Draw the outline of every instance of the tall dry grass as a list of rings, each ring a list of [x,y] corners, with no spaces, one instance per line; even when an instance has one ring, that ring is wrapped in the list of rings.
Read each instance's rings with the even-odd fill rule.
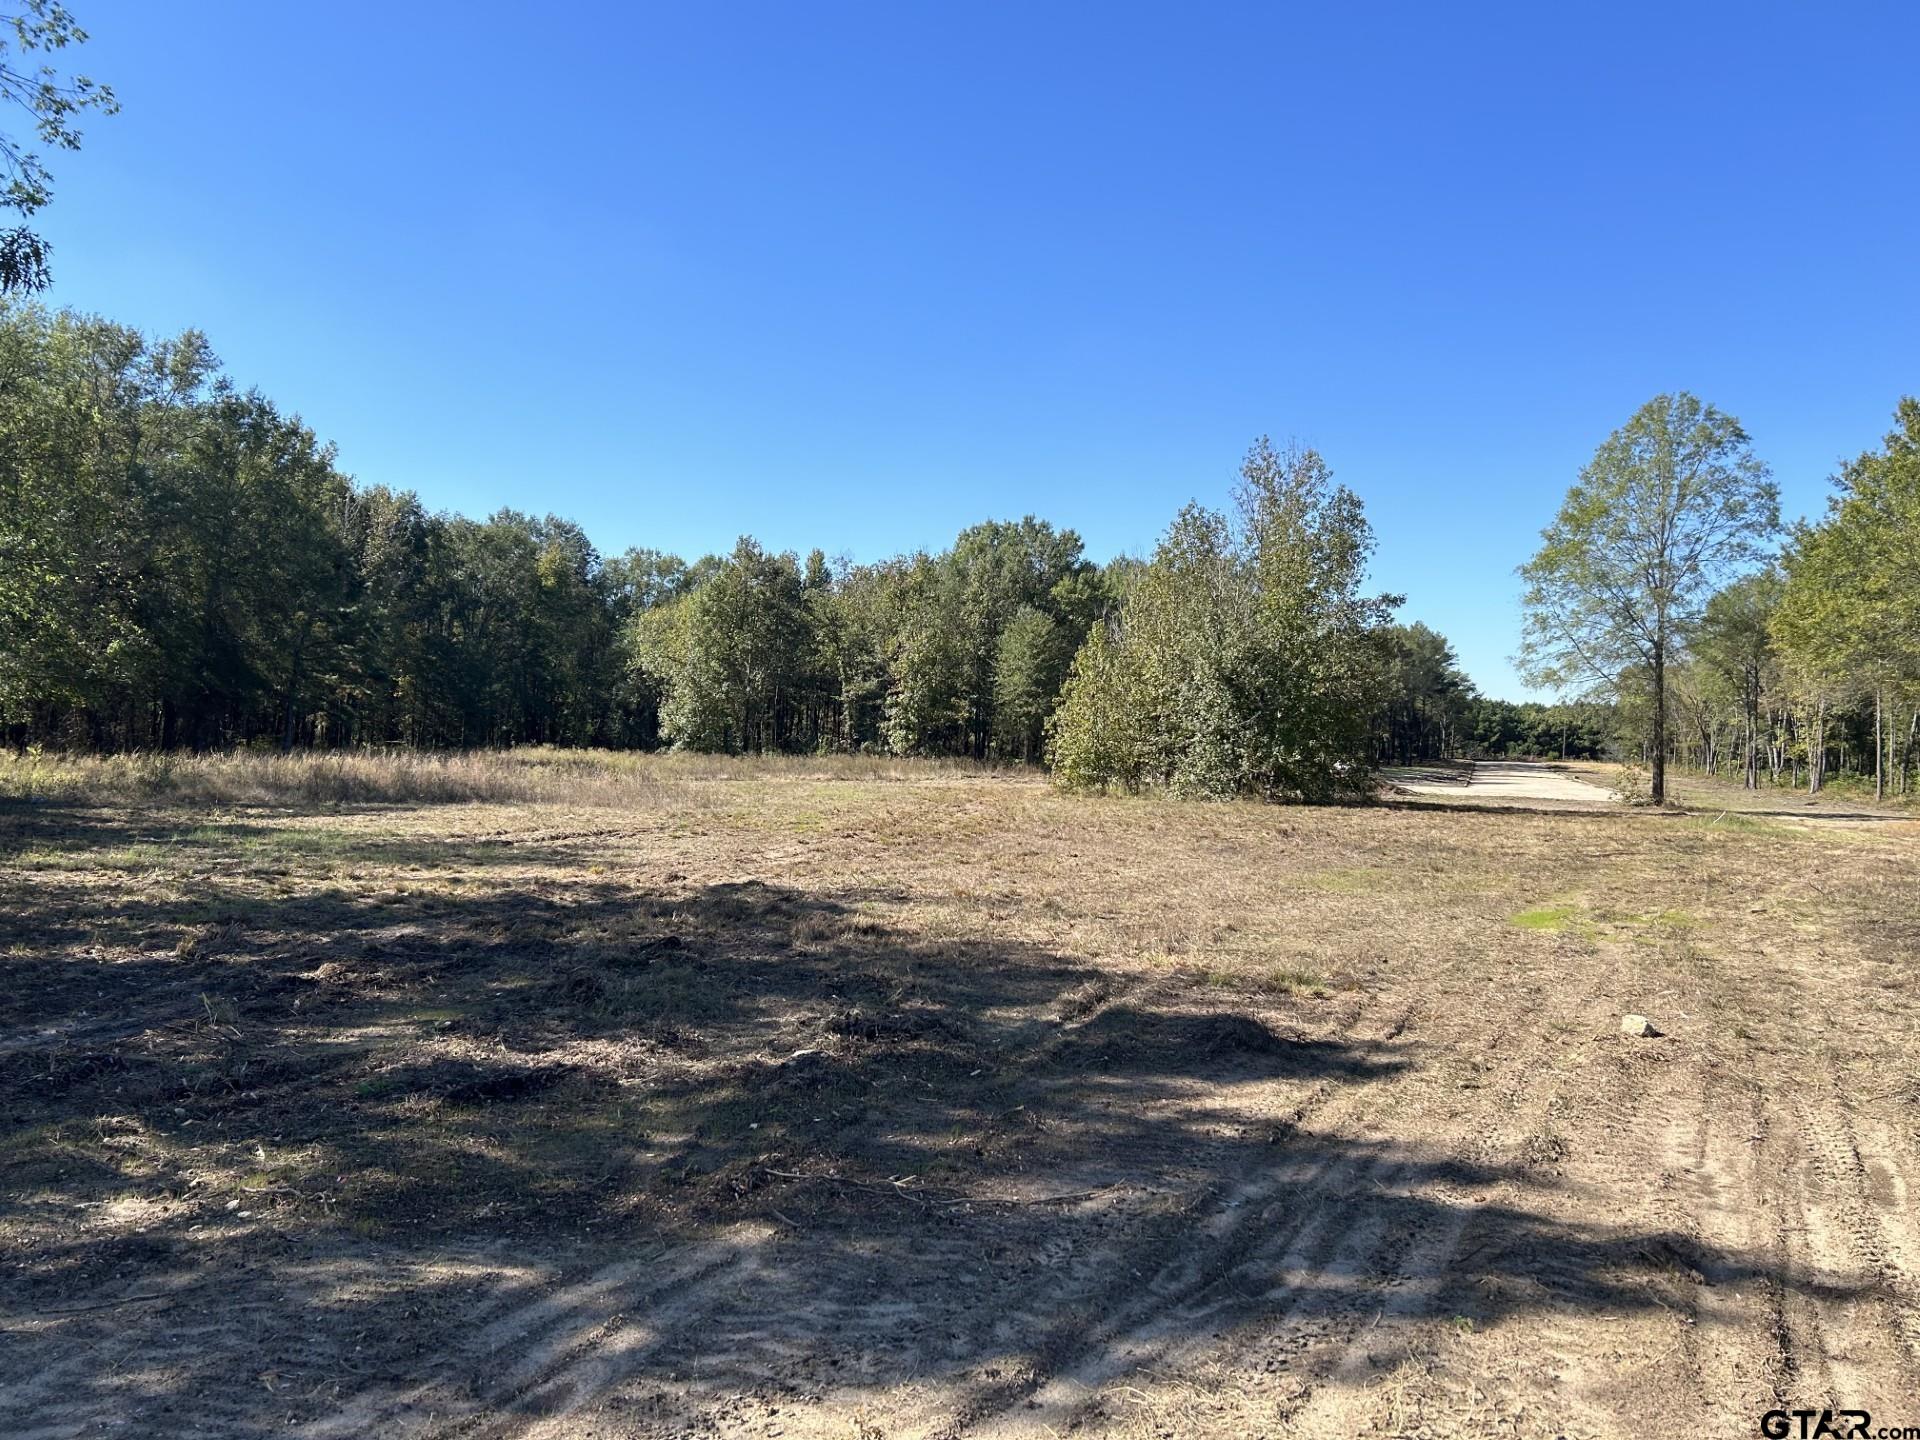
[[[885,782],[916,782],[996,773],[995,767],[964,760],[867,756],[722,756],[675,752],[642,753],[529,747],[498,751],[420,752],[403,750],[298,752],[290,755],[252,751],[205,754],[58,755],[35,752],[0,756],[0,800],[71,803],[175,802],[234,805],[299,806],[529,802],[579,804],[634,804],[662,791],[695,784],[776,779]]]

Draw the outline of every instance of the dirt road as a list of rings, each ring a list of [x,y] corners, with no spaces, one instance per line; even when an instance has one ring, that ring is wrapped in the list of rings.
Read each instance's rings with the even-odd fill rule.
[[[1384,773],[1389,785],[1407,793],[1455,798],[1471,803],[1505,803],[1536,800],[1598,804],[1618,804],[1614,793],[1573,775],[1565,767],[1542,761],[1482,761],[1453,764],[1395,768]]]
[[[10,1111],[0,1293],[0,1432],[19,1437],[125,1434],[453,1437],[698,1436],[1750,1436],[1773,1406],[1870,1408],[1876,1424],[1920,1423],[1920,1159],[1912,824],[1823,834],[1582,810],[1468,815],[1424,806],[1317,812],[1060,800],[1036,788],[789,785],[646,814],[490,808],[237,821],[128,864],[176,867],[180,895],[214,889],[224,931],[162,950],[156,871],[104,884],[96,873],[160,818],[16,817],[7,843],[12,1037],[69,1027],[0,1058],[0,1100]],[[1623,1037],[1625,1011],[1653,1016],[1660,1038]]]

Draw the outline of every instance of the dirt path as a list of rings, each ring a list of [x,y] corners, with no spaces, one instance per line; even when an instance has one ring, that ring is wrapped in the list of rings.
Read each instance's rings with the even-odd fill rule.
[[[1066,807],[1020,795],[979,814],[893,795],[875,812],[811,791],[769,797],[731,830],[599,826],[576,854],[514,846],[513,911],[462,901],[489,950],[378,908],[349,985],[427,1004],[404,1059],[346,1073],[338,1116],[290,1107],[401,1014],[355,997],[311,1022],[316,986],[298,988],[296,1044],[226,1056],[232,1087],[160,1106],[136,1098],[179,1026],[171,971],[148,982],[157,1023],[142,1037],[5,1057],[16,1114],[65,1105],[54,1168],[12,1169],[4,1198],[12,1264],[0,1291],[0,1432],[29,1438],[81,1435],[115,1423],[176,1436],[590,1437],[1496,1436],[1752,1435],[1769,1407],[1869,1408],[1877,1424],[1920,1423],[1920,1163],[1911,1113],[1920,933],[1900,906],[1913,842],[1871,829],[1837,836],[1643,819],[1617,809],[1464,815],[1424,807],[1307,813],[1158,806]],[[565,1058],[576,1078],[459,1109],[385,1078],[419,1071],[433,1043],[477,1053],[459,997],[526,994],[509,967],[543,955],[532,894],[579,940],[534,973],[574,964],[538,1004],[567,1025],[546,1040],[487,1009],[517,1065]],[[219,1139],[164,1187],[105,1167],[166,1129]],[[668,896],[592,908],[591,870],[678,875]],[[606,977],[643,977],[646,1013],[591,1027],[611,1002],[580,978],[590,952]],[[346,931],[325,909],[286,944],[301,966]],[[675,945],[606,938],[627,909],[671,922]],[[266,948],[191,977],[204,991],[275,963]],[[1300,947],[1282,976],[1247,966],[1282,942]],[[1625,1011],[1653,1015],[1661,1037],[1622,1036]],[[305,1128],[318,1157],[309,1173],[286,1160]],[[913,841],[889,859],[876,813]],[[220,1152],[249,1167],[240,1183],[214,1178]],[[1038,853],[1079,861],[1042,875]],[[373,1176],[383,1209],[354,1197]]]
[[[1617,805],[1617,797],[1606,789],[1574,776],[1563,767],[1544,761],[1480,761],[1445,765],[1391,768],[1383,775],[1394,789],[1415,795],[1430,795],[1477,803],[1497,804],[1521,801],[1538,800]]]

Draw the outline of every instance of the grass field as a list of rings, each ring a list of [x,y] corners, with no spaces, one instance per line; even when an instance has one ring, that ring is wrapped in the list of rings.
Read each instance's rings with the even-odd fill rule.
[[[1909,814],[1679,778],[1683,815],[1575,805],[1477,807],[1424,796],[1364,808],[1302,809],[1062,797],[1028,773],[879,761],[756,761],[531,753],[502,757],[0,763],[0,1430],[9,1435],[776,1435],[1748,1435],[1777,1403],[1871,1408],[1877,1423],[1920,1423],[1920,999],[1920,825]],[[1622,1014],[1648,1015],[1659,1038],[1623,1037]]]

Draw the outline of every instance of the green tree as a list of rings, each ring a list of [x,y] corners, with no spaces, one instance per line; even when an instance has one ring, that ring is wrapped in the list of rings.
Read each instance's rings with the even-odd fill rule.
[[[1397,597],[1364,595],[1362,589],[1372,536],[1357,498],[1334,483],[1324,461],[1312,450],[1277,451],[1262,437],[1243,462],[1234,518],[1191,505],[1180,513],[1110,622],[1097,627],[1077,657],[1052,726],[1052,755],[1063,784],[1131,788],[1154,782],[1181,793],[1323,800],[1366,790],[1371,763],[1371,726],[1383,693],[1386,619]]]
[[[1044,727],[1054,708],[1074,646],[1067,627],[1043,610],[1023,604],[1000,633],[994,665],[994,716],[996,748],[1000,754],[1026,761],[1037,759],[1044,741]]]
[[[692,749],[766,751],[792,747],[816,684],[817,653],[810,628],[804,578],[795,555],[769,553],[744,536],[732,552],[684,597],[640,613],[634,651],[639,663],[662,689],[661,734],[672,742]]]
[[[67,76],[35,58],[86,42],[87,34],[58,0],[21,0],[22,8],[0,25],[0,98],[32,119],[33,139],[22,140],[0,132],[0,175],[5,176],[0,205],[28,219],[50,202],[52,177],[40,155],[31,147],[36,141],[56,149],[77,150],[83,139],[76,122],[85,110],[114,114],[119,108],[111,88],[82,75]],[[40,235],[24,224],[0,231],[0,294],[42,290],[50,283],[49,246]]]
[[[1888,722],[1889,703],[1920,699],[1920,512],[1920,401],[1910,396],[1899,403],[1895,425],[1880,450],[1867,452],[1842,468],[1824,521],[1798,529],[1786,557],[1786,580],[1772,629],[1803,692],[1814,697],[1816,730],[1823,732],[1830,696],[1860,693],[1872,697],[1876,795],[1884,794],[1886,766],[1882,762],[1898,727]],[[1809,757],[1812,786],[1818,788],[1824,772],[1824,732]],[[1909,751],[1920,710],[1907,729]]]
[[[1748,789],[1757,787],[1762,734],[1761,714],[1764,701],[1778,686],[1778,666],[1768,629],[1780,599],[1782,580],[1778,568],[1770,567],[1733,583],[1710,598],[1689,645],[1693,653],[1732,698],[1741,718],[1744,782]]]
[[[1521,668],[1531,682],[1567,691],[1618,691],[1625,672],[1644,665],[1652,692],[1650,753],[1653,800],[1664,802],[1668,706],[1666,667],[1709,596],[1726,577],[1759,560],[1779,528],[1778,491],[1737,421],[1685,392],[1656,397],[1604,441],[1568,492],[1536,555],[1524,567],[1526,623]]]
[[[887,576],[888,601],[892,614],[886,641],[887,686],[883,706],[886,747],[897,754],[955,753],[969,748],[969,727],[978,710],[970,686],[975,673],[973,647],[980,627],[958,623],[962,593],[962,575],[945,558],[918,554]]]
[[[1386,638],[1388,653],[1387,694],[1381,718],[1383,752],[1404,764],[1418,758],[1439,758],[1453,755],[1469,718],[1475,688],[1459,667],[1451,644],[1438,632],[1419,622],[1392,626]]]

